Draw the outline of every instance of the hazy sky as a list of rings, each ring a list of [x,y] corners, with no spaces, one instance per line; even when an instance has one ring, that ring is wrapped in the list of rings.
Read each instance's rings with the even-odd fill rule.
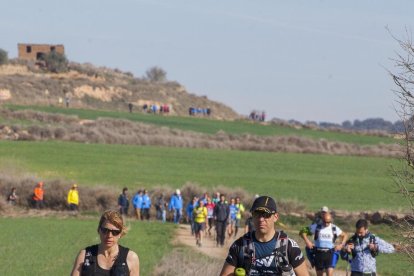
[[[18,0],[8,1],[0,0],[2,10],[0,20],[0,48],[8,51],[10,59],[17,56],[17,43],[39,43],[64,44],[68,59],[82,63],[86,62],[131,72],[136,76],[142,76],[149,67],[159,66],[166,70],[168,79],[177,81],[186,87],[191,94],[207,95],[209,99],[223,102],[242,114],[248,114],[252,109],[265,110],[270,118],[340,122],[349,120],[379,117],[393,121],[398,119],[393,108],[395,97],[391,91],[394,86],[385,68],[393,69],[393,64],[390,60],[400,48],[384,27],[389,27],[395,36],[404,37],[405,29],[414,27],[414,1],[393,0],[348,0],[344,1],[280,0],[125,0],[117,1],[95,0],[77,0],[63,1],[49,0],[27,1]]]

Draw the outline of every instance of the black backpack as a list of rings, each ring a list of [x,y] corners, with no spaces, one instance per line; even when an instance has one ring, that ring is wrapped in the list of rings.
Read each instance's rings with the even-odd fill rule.
[[[85,257],[84,262],[82,266],[82,276],[95,275],[96,270],[98,265],[97,261],[98,249],[98,245],[95,245],[85,248]],[[126,261],[129,249],[119,245],[119,253],[117,258],[114,264],[110,270],[110,276],[129,276],[129,269]]]

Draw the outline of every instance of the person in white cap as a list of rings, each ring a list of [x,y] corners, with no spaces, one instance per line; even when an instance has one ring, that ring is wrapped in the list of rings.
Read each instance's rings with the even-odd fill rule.
[[[277,212],[276,203],[273,198],[266,196],[259,196],[254,202],[251,209],[255,231],[250,232],[235,241],[230,248],[229,252],[221,271],[220,276],[230,276],[237,275],[241,270],[247,275],[255,276],[262,275],[285,275],[308,276],[309,274],[306,266],[305,259],[297,243],[291,239],[282,231],[275,230],[275,224],[279,218],[279,214]]]
[[[337,226],[332,223],[332,217],[327,207],[323,206],[321,209],[321,218],[322,222],[318,223],[314,223],[308,227],[308,231],[301,232],[300,235],[304,240],[306,244],[306,250],[309,260],[311,263],[312,267],[315,267],[317,276],[322,276],[325,270],[327,276],[332,276],[339,256],[339,252],[344,246],[347,239],[347,234],[344,232]],[[313,242],[308,238],[308,235],[314,235]],[[337,239],[339,237],[340,243],[336,244]]]
[[[179,189],[176,189],[175,193],[172,195],[170,200],[169,207],[169,211],[173,211],[173,217],[174,223],[178,224],[179,223],[182,216],[183,201],[181,195],[181,193]]]

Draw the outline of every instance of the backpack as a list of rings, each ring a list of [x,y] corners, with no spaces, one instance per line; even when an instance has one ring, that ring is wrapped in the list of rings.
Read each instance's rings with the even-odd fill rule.
[[[369,238],[369,244],[373,243],[376,244],[376,239],[375,235],[374,235],[369,232],[368,232],[366,236],[363,239]],[[355,234],[350,238],[347,243],[359,244],[359,237]],[[379,253],[377,249],[376,251],[369,251],[371,252],[371,256],[375,258]],[[352,258],[354,258],[357,254],[354,249],[352,252]]]
[[[275,248],[271,254],[275,254],[275,259],[276,265],[277,275],[288,276],[295,275],[292,267],[289,262],[287,250],[288,248],[288,238],[287,234],[282,231],[280,231],[276,237],[275,235],[276,241]],[[243,244],[240,253],[239,260],[243,260],[243,267],[246,271],[246,275],[250,275],[252,265],[255,261],[255,248],[253,240],[253,232],[249,232],[243,236],[242,240]]]
[[[93,245],[85,248],[85,257],[84,262],[82,266],[82,276],[95,275],[96,270],[98,265],[97,259],[98,251],[98,245]],[[129,270],[126,259],[129,251],[129,249],[119,245],[119,252],[118,256],[110,270],[110,276],[129,276]]]

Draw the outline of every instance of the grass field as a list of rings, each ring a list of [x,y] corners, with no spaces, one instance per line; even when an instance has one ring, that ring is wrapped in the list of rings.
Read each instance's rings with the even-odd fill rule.
[[[99,217],[88,219],[65,218],[67,219],[49,217],[43,218],[28,217],[26,218],[0,218],[2,233],[0,237],[0,275],[68,275],[72,268],[75,258],[81,249],[89,245],[99,243],[99,237],[96,231]],[[141,275],[149,275],[162,256],[168,253],[172,247],[170,243],[172,237],[174,226],[170,224],[146,223],[129,221],[130,230],[128,234],[121,239],[121,244],[130,248],[139,254],[141,265]]]
[[[203,118],[189,117],[164,116],[160,115],[147,114],[139,112],[135,113],[82,109],[67,109],[59,107],[31,106],[24,106],[8,105],[7,107],[13,110],[20,110],[29,109],[38,111],[71,115],[76,115],[83,119],[96,119],[100,117],[117,118],[163,126],[185,130],[189,130],[203,133],[214,134],[221,130],[231,134],[239,134],[248,133],[258,135],[296,136],[302,136],[315,139],[324,139],[334,141],[365,145],[369,145],[381,143],[395,143],[395,139],[375,136],[362,135],[306,129],[297,129],[272,125],[263,125],[246,121],[222,121]]]
[[[179,188],[187,182],[197,183],[206,187],[221,185],[232,187],[241,187],[254,194],[270,194],[279,199],[295,199],[304,204],[310,210],[314,210],[325,204],[335,209],[350,210],[398,210],[404,207],[398,194],[388,192],[394,189],[389,173],[389,166],[399,166],[398,160],[382,158],[280,153],[208,150],[204,149],[187,149],[117,145],[86,144],[63,142],[19,142],[1,141],[0,146],[0,167],[15,167],[31,172],[44,179],[62,179],[73,180],[82,185],[90,186],[102,184],[120,188],[126,186],[133,190],[144,187],[149,188],[156,185],[167,185]]]

